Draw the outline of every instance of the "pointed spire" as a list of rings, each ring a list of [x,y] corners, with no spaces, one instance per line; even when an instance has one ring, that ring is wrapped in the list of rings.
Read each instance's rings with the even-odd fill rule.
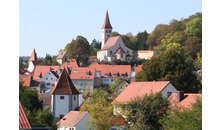
[[[37,55],[35,51],[35,47],[29,60],[30,61],[37,61]]]
[[[108,11],[106,11],[106,15],[103,27],[101,28],[104,29],[108,29],[106,28],[111,29],[112,29],[112,26],[111,26],[108,14]]]
[[[75,87],[70,78],[66,69],[67,68],[64,68],[61,73],[55,87],[54,88],[51,93],[52,94],[59,94],[72,95],[79,94],[78,90]]]

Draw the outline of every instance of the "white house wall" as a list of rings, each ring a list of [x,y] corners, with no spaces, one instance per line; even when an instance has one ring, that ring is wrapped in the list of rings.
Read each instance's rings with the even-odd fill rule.
[[[29,64],[27,69],[29,72],[33,72],[33,71],[35,67],[32,61],[29,61]]]
[[[86,130],[87,128],[88,127],[84,124],[89,120],[90,114],[88,113],[75,125],[76,129],[77,130]]]
[[[55,102],[55,106],[53,106],[55,111],[54,112],[55,116],[54,114],[54,117],[60,117],[60,115],[64,115],[64,116],[69,113],[69,95],[54,95],[54,99],[53,99]],[[64,96],[64,99],[60,99],[60,96]]]
[[[55,84],[57,80],[57,79],[51,71],[49,71],[43,76],[45,77],[42,77],[40,81],[43,83],[45,83],[45,87],[47,88],[51,88],[52,84]],[[47,83],[50,83],[50,85],[47,85]]]
[[[167,92],[177,93],[177,91],[175,87],[170,83],[161,91],[161,92],[164,98],[167,98]]]

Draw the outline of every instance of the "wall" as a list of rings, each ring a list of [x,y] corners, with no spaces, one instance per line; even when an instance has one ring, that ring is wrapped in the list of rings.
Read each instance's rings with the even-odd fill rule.
[[[89,120],[90,115],[88,112],[76,125],[76,130],[86,130],[87,128],[88,127],[84,124]]]
[[[29,61],[28,68],[26,69],[30,72],[34,72],[33,71],[35,67],[32,61]]]
[[[56,83],[57,79],[53,74],[51,71],[49,71],[43,76],[45,77],[42,77],[40,81],[41,81],[41,84],[45,84],[46,89],[47,88],[51,88],[51,87],[53,83],[55,87],[55,81]],[[50,85],[47,85],[47,83],[50,83]]]
[[[154,51],[144,52],[139,51],[137,52],[133,52],[133,59],[150,59],[153,55],[154,57]]]
[[[82,90],[83,93],[88,83],[90,84],[90,92],[92,92],[94,87],[94,79],[92,80],[72,80],[73,83],[76,88]]]
[[[67,115],[69,111],[69,95],[54,95],[53,99],[55,104],[53,107],[54,107],[53,111],[54,109],[54,115],[55,113],[54,117],[60,117],[60,116],[62,113],[65,117],[66,113]],[[60,99],[60,96],[64,96],[64,99]]]
[[[117,78],[102,78],[101,82],[104,86],[104,84],[109,84],[107,85],[112,84],[113,84],[115,79]],[[118,78],[121,80],[126,80],[128,78]],[[113,81],[112,82],[112,80],[113,80]]]
[[[100,78],[96,78],[95,81],[94,86],[97,87],[101,86],[102,82],[102,79]]]
[[[161,91],[161,92],[164,98],[167,98],[167,92],[177,93],[177,91],[175,87],[170,83]]]

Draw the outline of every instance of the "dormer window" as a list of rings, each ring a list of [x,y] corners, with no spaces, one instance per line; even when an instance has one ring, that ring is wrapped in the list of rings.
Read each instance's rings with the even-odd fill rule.
[[[126,74],[121,74],[121,76],[126,76]]]
[[[86,72],[86,75],[89,75],[89,72]]]
[[[105,76],[109,76],[109,73],[105,73]]]
[[[113,73],[113,76],[118,76],[118,74],[117,73]]]
[[[78,70],[74,70],[73,73],[78,73]]]

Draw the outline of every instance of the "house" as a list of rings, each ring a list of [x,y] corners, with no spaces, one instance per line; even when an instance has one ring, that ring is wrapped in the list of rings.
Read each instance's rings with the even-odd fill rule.
[[[114,115],[113,118],[113,119],[115,122],[110,125],[112,125],[110,129],[111,130],[122,130],[126,129],[126,125],[127,125],[124,118],[123,117],[119,117]]]
[[[126,47],[122,40],[120,36],[113,36],[112,38],[112,26],[111,26],[108,14],[108,12],[106,12],[106,15],[103,27],[102,28],[102,39],[101,48],[97,53],[97,59],[100,61],[104,61],[111,62],[116,59],[119,59],[123,61],[130,61],[132,58],[132,50],[130,48]]]
[[[132,58],[137,60],[142,59],[147,59],[145,60],[149,59],[155,55],[155,52],[152,50],[134,50],[132,54]]]
[[[56,61],[60,64],[58,65],[62,65],[67,59],[67,51],[63,51],[61,52],[60,52],[56,59]]]
[[[74,68],[78,68],[79,67],[77,62],[76,59],[68,59],[66,62],[61,65],[61,68],[65,67],[63,66],[70,68],[70,70]]]
[[[41,85],[41,92],[44,92],[52,87],[54,87],[57,80],[59,76],[55,71],[51,70],[50,70],[40,79]]]
[[[93,54],[89,55],[89,61],[92,62],[97,60],[97,54]]]
[[[19,75],[19,82],[23,82],[23,86],[30,87],[31,85],[32,76],[30,75]]]
[[[89,120],[90,114],[88,112],[76,111],[71,111],[67,114],[61,119],[57,122],[57,125],[60,127],[56,130],[85,130],[87,129],[86,122],[87,121]]]
[[[19,100],[19,130],[25,130],[23,129],[27,130],[31,130],[31,127],[26,115],[20,102]]]
[[[168,99],[173,107],[178,106],[176,107],[181,107],[189,109],[191,109],[193,104],[195,103],[197,99],[202,99],[202,94],[186,93],[185,93],[182,91],[178,91],[177,93],[173,93]]]
[[[52,94],[51,105],[51,113],[52,113],[54,117],[54,121],[57,121],[64,117],[64,115],[68,114],[71,111],[80,106],[83,100],[82,96],[75,87],[71,80],[67,71],[66,68],[64,68],[61,73],[55,86],[51,93]]]
[[[95,72],[95,68],[82,67],[79,67],[71,69],[71,73],[69,74],[72,81],[75,87],[82,93],[87,89],[89,89],[86,91],[92,92],[94,88],[94,84]]]
[[[122,81],[117,87],[115,87],[114,93],[117,97],[130,83],[127,81],[126,80]]]
[[[28,69],[27,67],[28,72],[33,72],[36,66],[36,65],[41,63],[41,61],[38,61],[36,51],[35,53],[35,49],[34,49],[30,58],[28,61]]]
[[[133,99],[138,96],[141,97],[145,95],[146,94],[155,93],[160,92],[165,99],[166,99],[171,95],[174,93],[178,93],[177,92],[176,88],[172,85],[170,81],[149,81],[147,82],[133,82],[128,85],[125,89],[112,103],[112,104],[117,103],[122,104],[126,104]],[[113,114],[115,115],[120,114],[121,110],[119,107],[114,106],[114,110]],[[122,115],[122,116],[126,118],[126,116]]]

